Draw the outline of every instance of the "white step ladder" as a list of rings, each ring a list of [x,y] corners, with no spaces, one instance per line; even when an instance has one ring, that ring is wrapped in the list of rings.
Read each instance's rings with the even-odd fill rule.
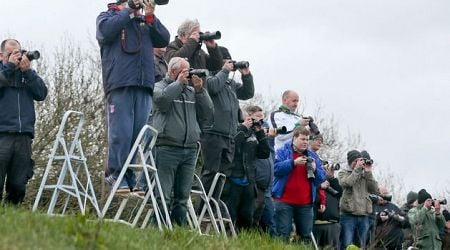
[[[67,111],[64,115],[54,142],[46,169],[32,209],[32,211],[36,211],[41,200],[44,190],[49,190],[53,192],[48,206],[47,213],[52,215],[57,214],[64,215],[68,207],[69,201],[71,197],[75,198],[82,214],[84,215],[89,201],[96,213],[100,216],[100,211],[95,194],[80,139],[80,135],[85,121],[83,113],[75,111]],[[57,174],[59,171],[59,176],[55,184],[51,184],[49,178],[53,173]],[[66,197],[60,208],[58,200],[60,193],[66,194]],[[70,127],[72,121],[77,126]],[[55,208],[58,204],[58,212],[55,212]]]
[[[135,227],[140,221],[141,228],[145,228],[153,214],[160,230],[167,229],[172,230],[172,225],[166,203],[165,202],[152,153],[152,150],[156,142],[158,131],[149,125],[145,125],[141,130],[116,181],[111,190],[105,205],[101,213],[100,217],[106,219],[107,214],[111,207],[111,203],[115,197],[122,200],[118,209],[112,221],[119,222]],[[142,171],[136,180],[137,186],[142,175],[145,178],[148,188],[145,196],[140,196],[132,192],[128,194],[116,194],[120,184],[127,170],[138,171]],[[123,214],[127,207],[128,202],[134,199],[138,201],[129,214],[124,215],[129,218],[125,220]],[[161,202],[162,209],[157,205],[156,194],[161,198]],[[146,214],[143,212],[147,210]],[[141,217],[145,214],[144,218]],[[151,138],[150,143],[148,142]]]

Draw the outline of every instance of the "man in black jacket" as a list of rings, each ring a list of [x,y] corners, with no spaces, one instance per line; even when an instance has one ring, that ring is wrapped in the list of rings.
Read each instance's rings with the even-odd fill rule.
[[[33,161],[31,158],[31,144],[34,136],[35,114],[34,101],[43,101],[47,95],[47,88],[44,82],[31,67],[30,59],[26,55],[22,53],[20,43],[14,39],[6,39],[1,44],[0,54],[1,58],[0,69],[0,156],[0,202],[2,199],[4,183],[6,177],[6,194],[5,202],[15,204],[22,202],[25,195],[26,188],[26,184],[33,174]]]
[[[235,137],[235,144],[236,146],[234,159],[230,177],[227,178],[225,190],[222,197],[228,208],[232,219],[238,228],[250,228],[253,223],[253,215],[256,195],[255,176],[255,167],[254,162],[256,158],[261,159],[265,159],[269,157],[270,153],[270,148],[261,123],[252,119],[247,112],[243,112],[244,118],[244,122],[239,126],[238,131]]]
[[[319,206],[315,211],[315,219],[313,229],[313,233],[318,245],[322,248],[331,247],[331,249],[337,249],[339,246],[340,224],[339,225],[340,211],[339,202],[342,195],[342,188],[339,183],[339,181],[334,175],[335,170],[331,164],[324,164],[324,168],[327,174],[327,180],[321,184],[320,188],[325,191],[326,203],[325,207],[326,207],[325,211],[321,211],[321,209]]]
[[[409,227],[409,223],[408,218],[395,204],[391,203],[388,197],[391,197],[387,188],[380,186],[379,191],[380,195],[379,196],[378,201],[373,207],[375,215],[375,235],[372,244],[381,249],[398,250],[402,249],[403,237],[403,233],[402,229]]]
[[[217,172],[223,173],[228,177],[230,174],[230,168],[233,161],[235,144],[234,139],[239,122],[239,100],[246,100],[252,98],[254,94],[254,90],[253,77],[249,68],[239,69],[242,80],[242,84],[228,78],[229,73],[233,68],[233,64],[230,60],[231,56],[226,48],[220,47],[222,54],[226,56],[224,60],[224,66],[216,75],[206,78],[205,86],[214,104],[214,125],[209,128],[205,128],[201,137],[203,161],[202,176],[202,181],[207,193]]]
[[[179,27],[177,31],[177,35],[174,40],[168,45],[167,50],[164,56],[167,62],[173,57],[179,57],[186,58],[190,64],[191,67],[197,69],[207,69],[211,71],[217,71],[221,69],[222,65],[222,56],[215,40],[205,40],[204,42],[208,51],[208,54],[201,49],[202,45],[202,41],[200,39],[200,25],[198,20],[191,20],[187,19]]]

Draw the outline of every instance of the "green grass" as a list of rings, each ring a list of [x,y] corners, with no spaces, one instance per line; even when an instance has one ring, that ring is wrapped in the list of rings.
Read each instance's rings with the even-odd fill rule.
[[[0,207],[0,249],[10,250],[21,249],[118,249],[122,250],[129,249],[211,249],[215,250],[232,249],[301,249],[299,245],[289,245],[270,238],[266,235],[253,232],[241,233],[237,239],[227,239],[217,236],[201,236],[197,233],[183,228],[177,228],[173,231],[162,232],[152,228],[144,229],[136,229],[122,224],[109,222],[102,222],[96,219],[88,220],[84,216],[78,215],[61,217],[57,216],[49,216],[39,213],[33,213],[28,210],[13,208]]]

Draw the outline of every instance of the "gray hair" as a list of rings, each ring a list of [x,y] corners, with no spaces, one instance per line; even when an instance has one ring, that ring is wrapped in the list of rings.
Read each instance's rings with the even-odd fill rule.
[[[193,30],[197,28],[198,29],[200,28],[200,24],[197,19],[191,20],[187,19],[179,26],[177,32],[178,36],[182,36],[186,34],[191,34]]]
[[[169,62],[168,67],[168,71],[173,70],[180,69],[183,62],[185,62],[189,64],[186,59],[179,57],[173,57]]]

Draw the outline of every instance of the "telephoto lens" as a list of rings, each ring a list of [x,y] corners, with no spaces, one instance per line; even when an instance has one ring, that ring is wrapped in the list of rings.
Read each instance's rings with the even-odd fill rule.
[[[36,60],[40,58],[40,52],[36,50],[33,51],[21,50],[22,55],[24,55],[30,60],[28,61]]]

